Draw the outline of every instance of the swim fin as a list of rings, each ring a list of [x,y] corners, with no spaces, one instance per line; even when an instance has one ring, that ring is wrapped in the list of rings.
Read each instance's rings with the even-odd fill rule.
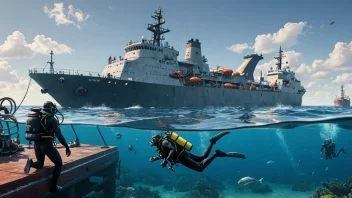
[[[210,139],[210,142],[214,144],[221,138],[226,135],[230,133],[231,132],[225,131],[223,132],[222,132],[214,136]]]
[[[244,155],[236,152],[230,152],[226,153],[219,150],[215,150],[215,156],[218,157],[232,157],[246,159]]]
[[[232,157],[246,159],[245,155],[241,154],[242,153],[233,152],[229,152],[227,153],[226,153],[228,157]]]
[[[342,150],[341,148],[341,152],[342,152],[347,155],[347,151],[344,147]]]
[[[33,163],[32,159],[28,158],[27,161],[26,165],[24,169],[24,171],[27,175],[29,173],[32,163]]]

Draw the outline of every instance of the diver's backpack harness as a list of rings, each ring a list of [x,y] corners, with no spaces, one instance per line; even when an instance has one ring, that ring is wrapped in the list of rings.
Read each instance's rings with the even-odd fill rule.
[[[172,133],[167,133],[166,137],[159,140],[159,145],[161,149],[162,147],[161,145],[163,140],[166,140],[173,144],[174,147],[176,151],[177,156],[176,161],[177,164],[179,161],[179,157],[185,150],[189,151],[191,150],[193,145],[189,142],[184,139],[174,132],[170,132]],[[179,148],[181,148],[181,150],[179,153]]]
[[[41,108],[31,108],[30,112],[27,114],[26,129],[25,136],[26,140],[33,141],[38,141],[42,139],[52,139],[54,138],[53,129],[49,130],[47,130],[45,126],[47,118],[53,116],[53,115],[48,113],[44,115],[41,111]],[[43,132],[44,129],[44,134]]]

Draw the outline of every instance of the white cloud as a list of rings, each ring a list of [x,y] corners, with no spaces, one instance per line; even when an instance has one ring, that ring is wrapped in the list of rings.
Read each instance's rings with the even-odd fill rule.
[[[307,24],[307,22],[301,22],[297,23],[286,23],[283,28],[282,27],[279,31],[272,34],[268,34],[258,35],[255,40],[254,49],[255,52],[260,53],[266,54],[274,52],[278,49],[280,45],[286,48],[287,48],[291,47],[296,44],[296,41],[299,35],[303,33],[303,29]]]
[[[322,79],[326,78],[329,73],[325,71],[320,71],[315,73],[310,77],[313,79]]]
[[[308,84],[306,88],[310,88],[315,84],[317,83],[313,81],[309,83]]]
[[[33,56],[38,53],[41,54],[48,54],[52,50],[57,54],[71,53],[72,49],[66,45],[58,43],[50,38],[47,38],[43,35],[37,35],[34,40],[30,45],[26,42],[24,34],[18,31],[14,31],[11,36],[10,34],[7,38],[4,43],[5,44],[0,45],[0,60],[13,59],[21,59],[34,57]]]
[[[4,82],[17,83],[19,82],[19,77],[16,71],[12,69],[10,65],[9,65],[7,61],[0,61],[0,82]]]
[[[352,89],[352,84],[347,84],[347,88]]]
[[[18,105],[23,98],[28,86],[29,80],[24,80],[18,76],[17,71],[11,68],[7,61],[0,61],[0,96],[5,97],[10,97],[14,99]],[[23,103],[25,105],[38,105],[42,104],[46,101],[50,100],[57,103],[54,99],[47,94],[41,94],[41,88],[36,82],[32,80],[27,96]]]
[[[113,10],[113,7],[109,6],[108,8],[112,10]]]
[[[250,46],[246,43],[243,44],[235,44],[229,47],[226,47],[226,49],[234,52],[240,54],[245,50],[253,47]]]
[[[344,74],[337,76],[336,79],[331,82],[335,83],[351,83],[352,81],[352,73],[344,73]]]
[[[335,71],[343,69],[352,69],[352,40],[350,43],[338,42],[336,43],[333,51],[329,54],[329,58],[325,61],[321,60],[315,60],[312,65],[312,67],[316,70],[324,70],[322,69],[331,70],[335,70]]]
[[[55,21],[57,25],[67,24],[71,24],[75,26],[79,29],[81,29],[81,25],[86,25],[85,21],[90,17],[88,14],[83,13],[80,9],[76,9],[73,5],[69,5],[68,7],[68,11],[67,13],[64,7],[64,5],[61,1],[61,3],[54,3],[54,8],[50,10],[47,6],[44,6],[44,11],[48,16],[51,20],[51,18],[55,18]]]

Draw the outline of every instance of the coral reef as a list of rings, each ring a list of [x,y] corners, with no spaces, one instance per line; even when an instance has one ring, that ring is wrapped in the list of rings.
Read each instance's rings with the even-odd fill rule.
[[[162,186],[164,183],[164,177],[159,173],[151,172],[147,170],[141,170],[136,173],[136,177],[137,181],[145,184],[151,186],[155,187],[158,186]]]
[[[293,185],[291,188],[292,191],[296,191],[305,192],[313,190],[312,184],[308,182],[303,181],[299,181],[294,184]]]
[[[175,182],[168,180],[167,179],[164,183],[164,186],[163,186],[165,190],[172,191],[174,187],[174,184]]]
[[[322,185],[323,187],[318,188],[310,198],[336,198],[342,197],[345,198],[349,198],[350,195],[352,195],[352,182],[345,183],[336,179],[332,179],[328,182],[322,182]]]
[[[209,182],[207,179],[203,178],[197,178],[192,187],[191,190],[188,191],[185,197],[190,198],[219,198],[219,194]]]

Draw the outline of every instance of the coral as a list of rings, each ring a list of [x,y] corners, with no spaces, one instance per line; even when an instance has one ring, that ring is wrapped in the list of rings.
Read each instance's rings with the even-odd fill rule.
[[[226,188],[225,187],[222,182],[219,181],[223,181],[223,178],[216,178],[216,179],[209,177],[205,177],[208,182],[212,187],[214,189],[218,191],[222,191]]]
[[[219,194],[214,188],[208,181],[207,179],[203,178],[197,178],[190,191],[188,191],[185,197],[194,198],[219,198]]]
[[[328,182],[322,182],[322,186],[324,186],[326,188],[330,191],[331,191],[333,195],[337,195],[337,196],[341,197],[345,195],[349,195],[347,194],[350,193],[352,188],[352,184],[350,183],[348,184],[343,182],[336,179],[332,179]]]
[[[134,197],[135,195],[135,189],[132,187],[124,188],[126,187],[118,186],[116,189],[116,197],[127,198]]]
[[[334,195],[323,195],[325,196],[321,196],[321,198],[340,198],[338,196]]]
[[[268,185],[256,184],[251,187],[253,193],[259,193],[264,194],[273,192],[270,186]]]
[[[141,170],[136,173],[136,179],[140,182],[150,186],[156,187],[157,186],[162,186],[164,183],[164,177],[159,173],[151,172],[147,170]]]
[[[313,195],[309,197],[312,198],[320,198],[325,195],[329,195],[333,193],[331,192],[327,189],[323,187],[318,187],[320,188],[317,188]]]
[[[329,194],[330,197],[334,196],[339,197],[344,197],[348,198],[349,194],[351,194],[352,190],[352,182],[346,183],[343,182],[336,179],[330,179],[330,181],[328,182],[322,182],[322,185],[323,187],[318,188],[311,197],[312,198],[320,198],[324,196],[326,196],[323,198],[327,198]]]
[[[351,183],[352,183],[352,177],[351,175],[348,179],[348,182]]]

